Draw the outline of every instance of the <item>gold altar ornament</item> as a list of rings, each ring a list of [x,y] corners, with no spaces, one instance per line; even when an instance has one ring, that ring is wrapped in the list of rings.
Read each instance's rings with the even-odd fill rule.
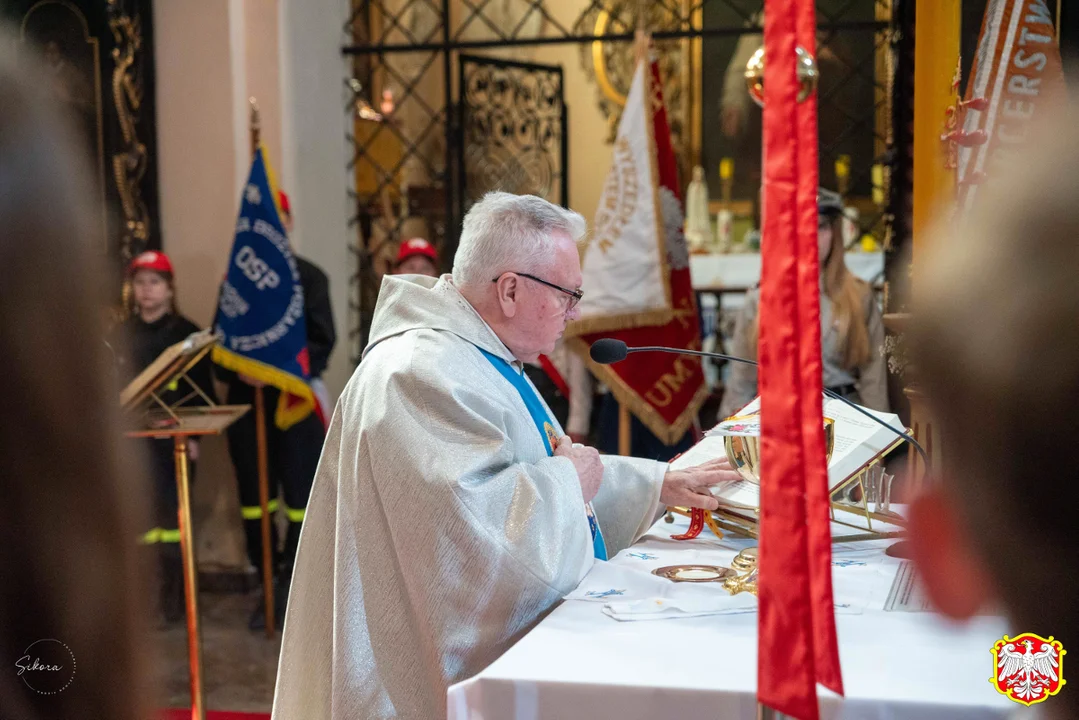
[[[797,61],[796,70],[799,83],[798,102],[802,102],[816,90],[819,79],[819,69],[815,58],[799,45],[796,49]],[[752,98],[760,107],[764,107],[764,78],[765,54],[763,46],[755,52],[747,63],[744,76],[748,92]]]
[[[759,558],[759,548],[755,546],[741,550],[731,563],[733,574],[723,582],[723,586],[732,596],[742,592],[748,592],[757,596],[757,574]]]
[[[693,66],[699,65],[700,49],[699,42],[684,38],[655,40],[653,44],[654,56],[659,66],[672,141],[680,160],[688,169],[699,162],[699,137],[692,139],[692,118],[700,115],[700,95],[692,80]],[[595,83],[597,104],[607,123],[606,143],[613,143],[636,67],[636,56],[628,43],[597,40],[580,45],[581,67],[589,81]],[[678,31],[683,29],[682,12],[674,5],[663,3],[642,3],[631,0],[596,0],[580,13],[573,27],[574,34],[601,37],[632,32],[642,24],[649,32]],[[694,148],[688,155],[688,146]]]
[[[668,579],[674,582],[691,582],[695,583],[710,582],[721,582],[736,575],[735,571],[731,569],[712,565],[675,565],[658,568],[652,571],[652,574]]]

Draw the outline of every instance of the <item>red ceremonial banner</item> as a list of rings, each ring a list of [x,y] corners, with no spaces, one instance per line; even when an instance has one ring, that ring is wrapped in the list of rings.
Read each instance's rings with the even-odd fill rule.
[[[948,156],[956,163],[959,207],[965,209],[971,206],[981,184],[992,176],[993,168],[1013,161],[1024,152],[1040,111],[1042,115],[1065,91],[1061,59],[1054,26],[1053,13],[1045,0],[990,0],[986,9],[971,77],[968,83],[964,109],[953,108],[947,118],[950,131],[943,140],[950,145]],[[958,125],[961,116],[962,128],[951,126]]]
[[[816,683],[842,694],[831,585],[831,541],[823,422],[817,205],[818,177],[816,92],[799,104],[796,50],[798,44],[815,56],[815,12],[812,0],[765,0],[764,169],[759,359],[762,431],[758,643],[758,701],[769,707],[802,720],[819,718]]]

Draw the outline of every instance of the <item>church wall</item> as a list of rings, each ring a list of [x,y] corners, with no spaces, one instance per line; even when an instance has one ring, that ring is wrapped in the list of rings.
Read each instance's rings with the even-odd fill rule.
[[[280,180],[289,192],[296,221],[292,241],[295,250],[317,264],[328,274],[338,340],[323,378],[334,402],[353,371],[347,344],[349,284],[356,262],[348,247],[356,242],[356,234],[347,224],[353,212],[348,197],[351,177],[345,166],[351,156],[351,144],[346,141],[349,120],[344,109],[347,62],[339,50],[345,42],[343,27],[348,14],[348,0],[280,0],[280,22],[283,160],[279,169]]]
[[[278,175],[277,182],[291,197],[292,189],[284,184],[280,175],[283,163],[282,146],[282,78],[279,18],[279,0],[243,0],[243,25],[246,95],[257,99],[261,118],[261,141],[266,150],[271,166]],[[235,193],[238,199],[239,187]]]
[[[346,121],[342,93],[345,63],[340,53],[348,0],[189,0],[154,3],[154,21],[160,25],[154,54],[159,70],[157,88],[163,247],[176,266],[180,310],[204,327],[212,323],[218,288],[232,243],[240,190],[250,164],[249,97],[257,98],[261,116],[262,139],[281,187],[289,193],[296,224],[292,239],[295,250],[321,266],[329,276],[339,341],[324,378],[334,401],[352,372],[346,351],[348,283],[352,267],[348,229]],[[235,481],[224,437],[204,439],[192,496],[198,557],[202,570],[237,569],[247,566]]]
[[[179,309],[200,325],[208,325],[212,320],[218,284],[224,272],[236,217],[239,188],[237,176],[238,156],[247,153],[235,124],[233,8],[216,0],[153,3],[156,37],[158,136],[163,249],[171,256],[176,269]],[[224,438],[210,438],[201,441],[201,455],[193,490],[193,508],[197,551],[201,567],[243,567],[244,549],[235,484]]]

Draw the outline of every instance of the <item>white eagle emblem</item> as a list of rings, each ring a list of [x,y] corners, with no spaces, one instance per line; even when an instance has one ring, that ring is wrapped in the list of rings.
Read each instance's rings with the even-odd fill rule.
[[[994,681],[1000,691],[1018,702],[1028,705],[1039,702],[1056,693],[1063,682],[1060,666],[1061,656],[1064,652],[1060,643],[1025,634],[1010,642],[1007,637],[995,648],[996,666]],[[1035,637],[1041,646],[1035,650]]]
[[[671,270],[683,270],[689,266],[689,253],[684,234],[684,216],[681,203],[675,194],[665,186],[659,186],[659,192],[661,220],[665,235],[664,239],[668,264]]]

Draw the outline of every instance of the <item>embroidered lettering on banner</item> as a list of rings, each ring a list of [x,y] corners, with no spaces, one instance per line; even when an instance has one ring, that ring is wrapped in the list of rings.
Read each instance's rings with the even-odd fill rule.
[[[620,237],[628,221],[636,213],[639,185],[639,180],[630,146],[626,138],[619,138],[614,146],[612,171],[608,175],[599,209],[595,221],[595,235],[598,246],[604,254]]]

